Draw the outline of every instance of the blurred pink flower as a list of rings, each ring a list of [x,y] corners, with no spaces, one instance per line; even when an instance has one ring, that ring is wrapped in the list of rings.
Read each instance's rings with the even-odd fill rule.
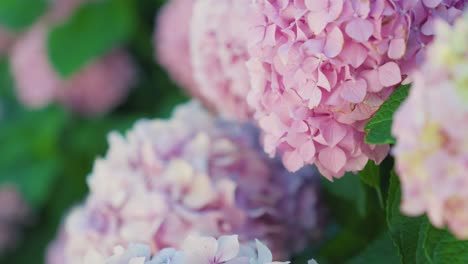
[[[215,111],[227,118],[245,121],[252,117],[252,109],[248,106],[246,98],[250,88],[249,75],[245,64],[249,57],[247,49],[247,41],[249,25],[248,21],[252,15],[249,0],[197,0],[194,6],[190,38],[193,72],[196,81],[201,94],[214,106]]]
[[[170,76],[177,84],[186,89],[192,95],[199,97],[199,90],[194,80],[190,52],[189,33],[193,7],[195,0],[169,0],[166,4],[160,11],[156,19],[156,28],[154,35],[155,54],[158,61],[168,71]]]
[[[186,237],[193,234],[216,236],[237,233],[242,243],[257,238],[265,242],[278,257],[286,257],[290,253],[303,249],[308,242],[319,234],[323,217],[319,197],[318,175],[314,169],[306,168],[295,175],[287,172],[278,161],[266,157],[257,142],[257,133],[252,127],[233,124],[216,119],[194,102],[176,108],[173,118],[166,120],[142,120],[124,137],[112,132],[109,137],[110,148],[105,158],[98,159],[88,180],[90,194],[84,205],[74,210],[64,223],[61,238],[56,243],[55,249],[62,247],[63,264],[84,255],[91,248],[108,255],[115,245],[125,245],[130,242],[150,244],[153,250],[171,247],[179,248]]]
[[[70,18],[77,9],[83,4],[87,2],[96,2],[96,0],[50,0],[50,8],[46,15],[47,17],[46,19],[50,21],[50,22],[59,23],[64,21]]]
[[[21,236],[21,227],[28,223],[30,219],[31,213],[30,209],[17,190],[13,185],[0,185],[0,255],[10,249],[14,248]]]
[[[388,153],[389,147],[368,145],[364,141],[364,126],[391,92],[407,77],[409,71],[422,60],[424,48],[433,38],[432,24],[435,18],[440,17],[450,22],[460,14],[468,1],[424,1],[414,0],[410,1],[306,0],[301,1],[285,0],[257,0],[253,5],[258,15],[251,27],[249,50],[251,58],[248,62],[252,86],[248,98],[250,105],[255,108],[255,116],[264,132],[265,150],[273,157],[278,150],[283,156],[283,162],[290,171],[294,171],[308,164],[316,164],[322,174],[329,179],[340,177],[347,171],[358,171],[363,169],[369,158],[380,163]]]
[[[10,32],[6,29],[0,26],[0,57],[1,57],[7,53],[14,40],[14,34]]]
[[[402,206],[403,212],[409,215],[419,215],[426,212],[432,223],[439,228],[446,225],[461,239],[468,239],[468,132],[468,14],[463,19],[459,19],[453,28],[442,21],[438,21],[436,39],[428,48],[428,57],[421,69],[415,72],[412,77],[414,81],[408,98],[396,113],[393,126],[393,133],[397,139],[397,143],[393,151],[396,159],[396,168],[401,180],[403,193]]]
[[[23,104],[33,108],[42,107],[57,100],[73,111],[86,115],[95,115],[109,111],[118,105],[127,95],[135,77],[135,69],[131,58],[122,50],[116,50],[103,57],[91,62],[67,80],[62,79],[54,70],[49,61],[45,45],[47,28],[42,24],[38,24],[18,40],[13,48],[11,56],[12,72],[15,79],[18,97]]]

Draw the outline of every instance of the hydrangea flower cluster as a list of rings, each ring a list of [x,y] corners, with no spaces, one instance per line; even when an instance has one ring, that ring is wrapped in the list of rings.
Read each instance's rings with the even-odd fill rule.
[[[147,120],[138,122],[125,138],[113,132],[109,138],[110,148],[106,157],[96,161],[92,174],[88,178],[90,194],[85,204],[75,209],[65,221],[61,236],[54,247],[64,255],[49,257],[60,261],[51,263],[71,263],[92,248],[103,254],[110,254],[113,247],[133,242],[150,244],[154,251],[169,247],[178,248],[188,235],[195,234],[214,236],[237,233],[241,242],[247,242],[257,238],[265,242],[273,251],[275,256],[282,257],[304,248],[308,241],[318,235],[322,217],[319,198],[318,174],[313,168],[306,168],[293,175],[282,167],[281,162],[267,157],[261,149],[257,140],[258,133],[252,127],[233,124],[214,118],[194,101],[177,108],[172,118],[168,120]]]
[[[402,207],[403,212],[410,215],[419,215],[426,212],[434,225],[442,228],[445,224],[461,239],[468,239],[468,181],[467,177],[468,165],[468,101],[468,15],[456,22],[453,28],[441,21],[437,25],[437,37],[433,43],[428,49],[428,57],[426,62],[420,70],[416,71],[412,77],[414,81],[408,98],[399,109],[395,116],[393,130],[397,143],[394,149],[397,170],[401,179],[403,196]]]
[[[422,61],[424,48],[433,38],[432,23],[438,17],[450,22],[460,15],[468,0],[435,0],[388,1],[382,0],[359,1],[329,0],[259,0],[254,2],[254,7],[259,16],[255,18],[250,35],[249,51],[252,58],[247,62],[251,77],[252,89],[248,97],[249,102],[255,109],[255,116],[265,134],[264,139],[265,150],[272,156],[277,150],[283,154],[283,162],[289,170],[294,171],[308,164],[315,163],[323,175],[330,179],[341,176],[347,171],[359,171],[371,159],[378,163],[388,154],[389,146],[372,146],[364,142],[364,126],[391,92],[405,79],[412,67]]]
[[[182,87],[188,90],[189,93],[201,99],[200,93],[193,76],[193,72],[191,60],[190,47],[190,25],[192,17],[193,7],[196,0],[169,0],[156,17],[156,29],[154,35],[155,52],[157,61],[166,69],[173,80]]]
[[[273,257],[270,249],[256,239],[255,246],[248,244],[240,244],[237,235],[222,236],[217,239],[211,237],[191,236],[186,239],[180,251],[173,248],[167,248],[162,250],[153,256],[149,246],[142,244],[131,244],[126,249],[120,246],[114,249],[114,253],[111,257],[104,256],[98,252],[94,251],[89,251],[84,260],[83,264],[128,264],[132,263],[151,264],[220,264],[224,263],[229,264],[286,264],[291,262],[273,262]]]
[[[31,213],[30,209],[17,190],[13,185],[3,184],[0,188],[0,255],[6,251],[14,247],[20,237],[20,230],[23,225],[27,224]]]
[[[193,73],[201,94],[212,104],[214,109],[223,116],[227,118],[244,121],[252,117],[252,110],[248,105],[246,99],[250,86],[248,71],[245,63],[249,58],[247,47],[249,25],[249,21],[253,15],[250,6],[250,0],[197,0],[194,6],[190,38]]]
[[[94,115],[106,112],[118,105],[127,95],[135,76],[134,64],[128,54],[121,50],[116,50],[103,57],[92,62],[68,79],[62,79],[54,70],[48,59],[45,43],[47,29],[44,24],[38,24],[18,39],[13,48],[11,55],[12,72],[15,79],[18,97],[23,104],[35,108],[44,106],[52,102],[57,101],[74,111],[86,115]]]

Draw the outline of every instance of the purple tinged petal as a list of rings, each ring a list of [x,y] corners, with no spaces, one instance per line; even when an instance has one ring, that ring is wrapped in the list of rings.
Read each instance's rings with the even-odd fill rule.
[[[422,0],[425,5],[430,8],[434,8],[439,5],[442,1],[443,0]]]

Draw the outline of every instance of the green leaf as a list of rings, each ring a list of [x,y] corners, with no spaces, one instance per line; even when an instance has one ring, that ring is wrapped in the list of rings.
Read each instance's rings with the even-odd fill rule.
[[[23,159],[24,164],[21,166],[15,166],[15,168],[10,168],[10,170],[3,170],[0,180],[0,184],[13,184],[19,189],[28,203],[34,208],[40,208],[47,200],[51,185],[59,174],[60,170],[60,162],[56,159],[36,161],[30,161]]]
[[[369,160],[364,169],[358,173],[358,174],[363,182],[376,190],[379,199],[379,203],[383,209],[383,199],[380,184],[380,170],[378,166],[373,161]]]
[[[441,230],[437,229],[430,225],[427,225],[424,242],[423,245],[425,254],[431,264],[443,264],[447,263],[454,264],[464,264],[468,263],[468,241],[457,240],[451,233],[446,230]]]
[[[390,235],[394,243],[398,250],[401,261],[401,263],[406,264],[406,263],[411,264],[416,263],[419,238],[419,229],[425,220],[423,217],[407,217],[402,215],[400,211],[401,197],[401,193],[399,181],[393,170],[391,175],[387,206],[387,221]]]
[[[50,59],[57,72],[64,77],[70,76],[95,58],[108,52],[116,46],[121,44],[127,40],[131,34],[135,23],[135,11],[132,0],[109,0],[105,1],[91,1],[76,11],[69,21],[55,27],[49,32],[47,44]]]
[[[392,241],[387,233],[385,233],[372,243],[358,256],[349,261],[348,264],[368,264],[372,263],[387,264],[394,264],[399,262],[399,258],[397,254],[397,250]]]
[[[48,4],[48,0],[0,0],[0,24],[4,26],[13,30],[19,30],[23,29],[27,27],[36,21],[44,12],[47,8]]]
[[[365,237],[361,235],[350,230],[343,230],[339,234],[329,241],[328,241],[321,247],[318,255],[322,256],[326,256],[330,259],[333,260],[332,263],[343,263],[345,258],[342,256],[351,256],[355,254],[355,252],[359,252],[365,247],[368,242]],[[304,263],[303,261],[298,263]]]
[[[339,179],[335,179],[333,182],[323,179],[323,185],[328,192],[333,195],[339,198],[347,201],[351,203],[359,213],[360,216],[364,217],[366,213],[366,196],[365,191],[362,185],[357,176],[351,173],[347,173],[345,176]]]
[[[424,242],[426,240],[427,230],[430,225],[428,220],[425,218],[419,229],[418,248],[417,247],[416,258],[416,263],[419,264],[428,264],[431,262],[430,261],[425,251]]]
[[[4,183],[8,183],[16,185],[30,204],[35,208],[42,207],[47,200],[51,187],[60,171],[61,165],[61,159],[58,148],[60,135],[64,126],[66,117],[65,113],[56,107],[51,107],[37,112],[24,112],[13,119],[9,119],[0,123],[0,144],[2,147],[2,154],[0,157],[0,184]]]
[[[367,134],[365,139],[367,143],[372,144],[395,144],[395,139],[391,133],[391,129],[393,120],[393,116],[395,112],[399,107],[403,101],[407,98],[409,91],[409,85],[405,85],[397,88],[388,99],[384,102],[380,108],[374,116],[368,123],[365,128]]]

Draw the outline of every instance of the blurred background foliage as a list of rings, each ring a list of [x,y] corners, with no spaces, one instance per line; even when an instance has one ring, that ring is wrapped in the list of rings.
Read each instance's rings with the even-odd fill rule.
[[[117,46],[122,46],[130,52],[138,67],[138,79],[125,102],[112,112],[106,115],[84,118],[68,112],[58,105],[52,105],[37,111],[26,110],[15,98],[15,84],[12,78],[7,56],[0,59],[0,111],[2,118],[0,122],[0,184],[12,183],[16,185],[35,212],[26,229],[22,240],[16,249],[0,257],[0,263],[10,264],[43,263],[48,243],[53,239],[65,213],[84,198],[87,191],[86,176],[91,171],[94,158],[104,154],[107,147],[106,134],[112,130],[125,131],[136,120],[142,118],[167,117],[174,106],[188,99],[181,90],[169,78],[166,72],[155,62],[152,38],[155,16],[166,0],[96,0],[84,2],[67,20],[52,26],[48,33],[47,46],[49,59],[55,70],[64,78],[71,75],[92,59],[101,56]],[[304,263],[313,256],[320,263],[398,263],[402,256],[402,250],[415,251],[402,263],[420,263],[411,261],[417,257],[416,249],[397,248],[396,238],[401,237],[410,241],[416,237],[409,230],[422,230],[426,234],[437,234],[428,237],[445,237],[449,244],[452,238],[449,234],[434,229],[422,218],[411,219],[401,216],[398,211],[399,197],[398,181],[390,173],[393,167],[393,159],[387,158],[379,168],[371,163],[358,175],[348,175],[332,183],[323,178],[323,187],[328,207],[328,223],[321,242],[311,246],[293,261],[297,263]],[[48,9],[51,0],[0,0],[0,25],[20,35],[34,24]],[[435,239],[422,239],[413,243],[427,242],[430,249],[434,247]],[[443,252],[438,257],[451,253]]]
[[[40,110],[28,110],[16,100],[8,58],[2,58],[0,62],[0,101],[2,117],[0,124],[0,184],[14,183],[34,210],[34,216],[25,230],[23,238],[17,248],[0,258],[0,263],[43,263],[46,248],[54,236],[64,214],[75,204],[81,201],[87,192],[85,177],[91,170],[96,157],[104,154],[107,147],[106,134],[112,130],[125,131],[137,118],[167,117],[175,105],[188,99],[154,60],[152,38],[155,15],[163,0],[104,0],[86,2],[64,23],[56,25],[50,30],[47,44],[50,60],[56,71],[63,76],[70,76],[90,60],[104,54],[117,45],[123,45],[131,54],[138,66],[138,80],[126,101],[111,113],[103,116],[88,118],[81,117],[71,114],[57,105],[52,105]],[[0,25],[19,34],[29,28],[48,9],[48,0],[0,0]]]

